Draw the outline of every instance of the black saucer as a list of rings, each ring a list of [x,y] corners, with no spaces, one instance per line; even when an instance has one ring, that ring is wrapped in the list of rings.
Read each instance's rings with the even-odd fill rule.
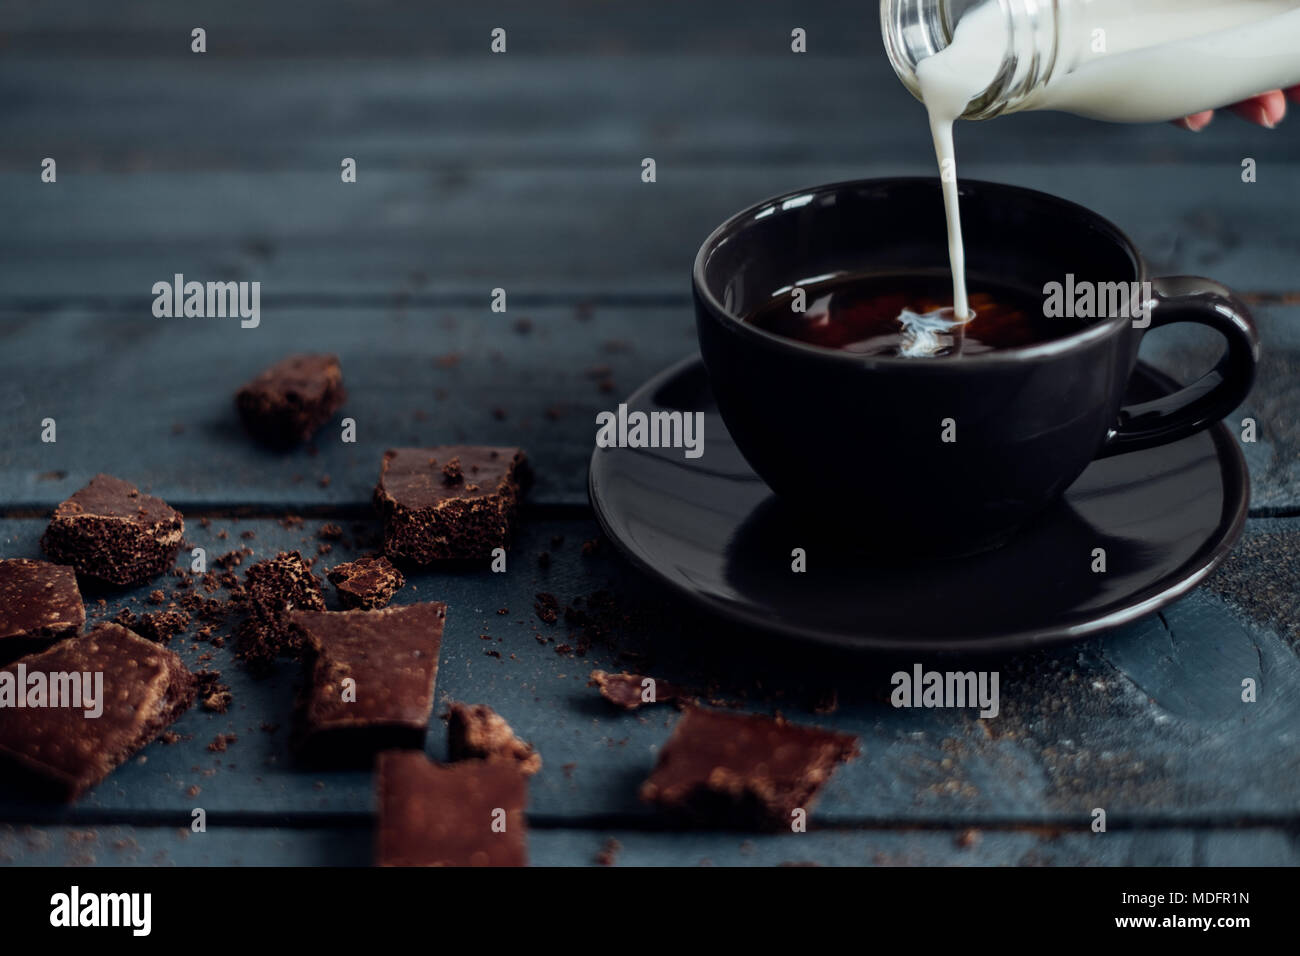
[[[692,357],[655,376],[627,400],[628,410],[702,411],[705,415],[703,457],[688,460],[681,449],[596,449],[590,465],[589,490],[595,513],[606,534],[635,564],[691,600],[729,619],[802,639],[850,648],[893,651],[976,651],[1013,649],[1092,636],[1155,611],[1192,589],[1227,555],[1241,533],[1248,507],[1248,477],[1244,460],[1228,429],[1221,424],[1176,443],[1094,462],[1054,507],[1001,548],[966,559],[891,567],[870,556],[851,552],[790,516],[739,454],[717,412],[703,363]],[[1153,368],[1138,366],[1126,402],[1146,401],[1172,392],[1177,385]],[[791,572],[792,548],[805,548],[807,571]],[[1106,573],[1093,573],[1094,548],[1105,548]]]

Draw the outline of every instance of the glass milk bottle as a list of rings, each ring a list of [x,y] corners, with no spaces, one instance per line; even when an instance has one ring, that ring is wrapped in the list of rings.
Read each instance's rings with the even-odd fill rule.
[[[1161,121],[1225,105],[1267,90],[1300,84],[1300,0],[881,0],[882,31],[889,57],[902,82],[931,109],[958,118],[983,119],[1014,111],[1038,109],[1061,110],[1098,119],[1123,122]]]

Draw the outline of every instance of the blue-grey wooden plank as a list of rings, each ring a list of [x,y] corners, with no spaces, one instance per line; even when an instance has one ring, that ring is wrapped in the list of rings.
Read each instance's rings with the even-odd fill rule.
[[[0,241],[0,305],[43,309],[87,299],[123,300],[141,315],[149,315],[153,285],[179,272],[194,280],[259,280],[267,309],[285,297],[338,297],[460,294],[484,301],[496,286],[515,294],[671,294],[686,299],[693,254],[714,226],[738,210],[778,193],[831,181],[883,175],[935,173],[918,116],[915,153],[907,160],[762,165],[692,165],[663,140],[633,150],[618,164],[520,169],[471,167],[447,176],[436,169],[363,173],[355,185],[339,182],[337,156],[323,156],[319,170],[107,173],[65,171],[56,184],[41,184],[36,157],[30,173],[0,175],[0,196],[8,227]],[[1044,190],[1084,204],[1111,219],[1132,236],[1157,271],[1206,274],[1244,292],[1296,292],[1294,266],[1300,247],[1293,220],[1300,164],[1268,165],[1255,185],[1240,182],[1240,149],[1225,150],[1221,161],[1165,167],[1134,164],[963,162],[962,174]],[[657,182],[642,183],[640,161],[646,155],[657,159]]]
[[[810,831],[804,834],[766,835],[705,834],[625,831],[610,832],[571,830],[531,832],[530,849],[535,865],[587,865],[600,854],[610,852],[608,841],[614,839],[613,866],[774,866],[789,865],[860,866],[1293,866],[1300,862],[1300,847],[1293,833],[1275,828],[1240,830],[1171,828],[1167,830],[1116,831],[1098,835],[1090,832],[978,830],[936,831]]]
[[[512,305],[507,313],[491,313],[485,297],[479,305],[310,308],[267,308],[258,329],[241,329],[235,320],[159,319],[133,312],[107,314],[70,308],[50,314],[0,313],[0,509],[51,508],[101,469],[141,482],[163,497],[194,505],[361,506],[369,500],[383,449],[396,444],[462,441],[520,444],[538,466],[533,501],[578,505],[586,502],[586,471],[599,411],[612,408],[643,381],[696,348],[691,305],[573,307]],[[1253,505],[1264,513],[1300,508],[1300,306],[1260,304],[1255,310],[1265,348],[1253,397],[1230,419],[1239,435],[1245,417],[1257,420],[1257,442],[1242,444],[1252,475]],[[284,454],[262,451],[244,436],[231,399],[239,384],[285,353],[304,349],[337,352],[341,357],[350,401],[308,450]],[[1180,380],[1190,381],[1211,365],[1221,344],[1212,333],[1195,326],[1152,332],[1142,354]],[[341,443],[339,423],[346,415],[357,422],[356,444]],[[42,442],[41,421],[55,418],[58,442]]]
[[[986,722],[965,711],[897,710],[889,706],[890,674],[919,661],[890,661],[823,652],[732,627],[688,610],[605,549],[584,556],[581,543],[596,534],[590,521],[526,522],[507,572],[414,573],[397,601],[444,599],[450,608],[438,679],[439,710],[448,699],[490,704],[539,749],[546,764],[531,785],[530,814],[550,825],[654,816],[635,796],[678,714],[668,705],[628,714],[611,710],[586,683],[590,670],[631,668],[702,690],[733,706],[853,732],[861,737],[863,757],[837,770],[812,818],[840,825],[1020,823],[1086,827],[1094,808],[1104,808],[1116,829],[1157,824],[1291,826],[1300,816],[1300,749],[1297,745],[1300,662],[1286,640],[1245,610],[1233,613],[1208,588],[1103,640],[985,662],[1000,673],[1001,714]],[[232,688],[235,704],[225,716],[193,709],[174,726],[182,742],[151,745],[70,808],[48,808],[8,794],[0,804],[0,821],[56,823],[184,821],[196,805],[213,814],[251,812],[300,820],[361,818],[373,811],[368,772],[314,772],[295,768],[286,740],[297,674],[287,663],[271,681],[251,681],[224,650],[178,638],[172,643],[193,666],[208,651]],[[563,604],[608,588],[620,609],[608,644],[596,642],[584,657],[558,647],[577,643],[564,624],[541,624],[531,609],[537,591],[553,592]],[[214,520],[206,530],[192,522],[186,536],[213,555],[246,544],[263,555],[288,546],[314,552],[317,521],[289,531],[272,520]],[[0,555],[37,557],[41,520],[0,522]],[[110,615],[122,603],[147,611],[147,585],[91,612]],[[427,750],[437,759],[446,755],[442,724],[434,720]],[[1241,703],[1241,680],[1250,677],[1260,685],[1258,704]],[[218,732],[240,737],[224,754],[206,749]],[[340,546],[319,565],[322,571],[352,552]],[[838,704],[832,713],[818,711],[833,692]],[[537,564],[543,549],[553,556],[548,569]],[[946,670],[943,658],[918,662]]]
[[[598,829],[531,829],[527,841],[532,866],[719,866],[738,867],[796,865],[843,866],[1294,866],[1300,864],[1300,850],[1294,832],[1268,827],[1243,829],[1166,829],[1090,833],[980,829],[947,831],[815,830],[802,834],[744,834],[705,832],[651,832]],[[263,828],[225,825],[215,817],[202,835],[181,828],[120,825],[81,827],[0,825],[0,866],[262,866],[368,866],[373,858],[371,828]]]
[[[1300,556],[1300,522],[1287,519],[1263,519],[1250,522],[1246,534],[1215,574],[1207,580],[1207,585],[1234,610],[1281,635],[1296,647],[1300,639]]]
[[[117,824],[82,827],[16,825],[0,823],[0,866],[138,867],[205,866],[370,866],[373,840],[369,827],[264,828],[224,825],[219,818],[213,818],[204,833],[195,833],[187,826],[138,826]]]
[[[411,169],[453,177],[482,168],[615,166],[650,155],[690,164],[768,165],[774,163],[926,163],[932,156],[923,109],[895,77],[878,39],[849,55],[791,54],[778,35],[745,29],[744,38],[769,44],[765,55],[690,55],[632,52],[616,56],[540,56],[528,49],[504,56],[490,56],[477,46],[460,56],[398,61],[331,57],[311,60],[137,59],[124,71],[121,60],[79,56],[72,71],[65,57],[7,57],[0,67],[7,135],[0,145],[0,170],[31,175],[41,157],[54,156],[64,177],[88,171],[309,171],[336,179],[341,156],[357,158],[363,178],[376,170]],[[1270,132],[1227,116],[1198,135],[1165,124],[1112,125],[1059,113],[1030,113],[958,126],[961,164],[1092,162],[1101,165],[1210,163],[1240,172],[1241,157],[1252,156],[1261,165],[1260,186],[1276,176],[1276,164],[1300,160],[1300,139],[1286,126]]]
[[[68,312],[59,316],[0,316],[0,509],[56,503],[100,470],[129,476],[163,497],[196,504],[364,506],[370,499],[384,448],[405,444],[478,443],[515,444],[525,447],[537,468],[533,501],[583,504],[597,411],[611,408],[642,381],[695,348],[692,311],[686,306],[650,310],[596,309],[583,321],[572,306],[490,312],[485,298],[480,308],[268,310],[257,329],[241,329],[236,321],[192,321]],[[262,450],[247,438],[233,405],[234,391],[261,368],[299,349],[339,354],[350,400],[308,447],[287,454]],[[356,421],[356,443],[342,443],[340,422],[347,416]],[[57,423],[57,442],[42,442],[42,421],[50,417]]]
[[[111,15],[92,0],[71,0],[55,10],[39,3],[14,2],[5,27],[16,49],[66,55],[188,56],[190,28],[204,24],[211,34],[208,54],[229,57],[322,55],[447,57],[487,53],[489,30],[498,25],[510,29],[510,50],[598,54],[650,49],[713,54],[768,48],[789,49],[790,28],[803,25],[814,39],[811,49],[831,49],[843,53],[880,45],[877,10],[843,0],[778,0],[754,5],[737,0],[714,0],[705,6],[688,0],[663,0],[652,8],[590,0],[495,0],[476,4],[421,3],[410,0],[330,0],[313,6],[311,17],[300,17],[251,0],[197,0],[181,8],[156,0],[130,0],[119,5],[121,15]]]

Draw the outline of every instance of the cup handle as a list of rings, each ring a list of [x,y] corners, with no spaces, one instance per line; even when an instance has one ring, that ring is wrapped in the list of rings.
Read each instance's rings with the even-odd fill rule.
[[[1183,321],[1205,325],[1223,334],[1228,346],[1214,368],[1195,382],[1163,398],[1121,408],[1116,424],[1110,429],[1096,458],[1102,458],[1172,442],[1196,433],[1227,415],[1244,401],[1253,384],[1259,353],[1258,335],[1247,308],[1228,288],[1212,280],[1185,275],[1153,279],[1149,327],[1143,331]]]

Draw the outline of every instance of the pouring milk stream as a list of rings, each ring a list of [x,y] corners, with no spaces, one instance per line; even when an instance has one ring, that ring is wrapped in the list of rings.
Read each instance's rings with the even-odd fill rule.
[[[1054,4],[1027,0],[882,0],[882,24],[891,61],[906,85],[920,97],[927,111],[941,174],[954,290],[953,316],[958,322],[972,318],[967,298],[953,133],[957,118],[983,118],[1017,110],[1061,110],[1117,123],[1162,121],[1229,104],[1267,90],[1300,84],[1300,0],[1058,0]]]

